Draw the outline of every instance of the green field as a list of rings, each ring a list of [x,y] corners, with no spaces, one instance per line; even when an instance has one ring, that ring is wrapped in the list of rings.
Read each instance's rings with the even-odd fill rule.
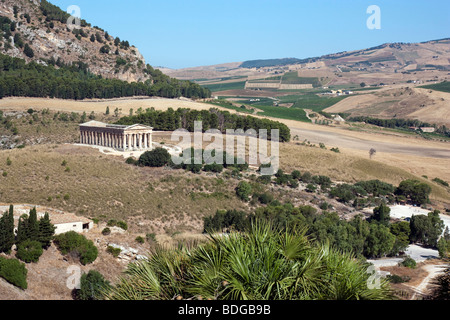
[[[349,96],[327,97],[321,97],[314,94],[307,94],[299,97],[294,103],[293,108],[309,109],[318,112],[330,107],[335,104],[348,97]]]
[[[257,106],[257,108],[263,110],[263,112],[259,112],[258,115],[261,115],[269,117],[285,119],[292,120],[307,122],[312,122],[307,118],[306,113],[303,109],[293,108],[280,107],[274,106]]]
[[[427,85],[419,87],[422,88],[429,89],[439,91],[450,93],[450,82],[446,81],[444,81],[444,82],[436,84]]]
[[[317,77],[298,77],[298,72],[287,72],[282,78],[282,83],[285,84],[312,84],[314,88],[321,87],[321,83]]]
[[[211,92],[215,92],[229,90],[243,90],[245,87],[245,81],[240,81],[242,82],[237,82],[223,83],[213,84],[203,85],[201,86],[211,90]]]

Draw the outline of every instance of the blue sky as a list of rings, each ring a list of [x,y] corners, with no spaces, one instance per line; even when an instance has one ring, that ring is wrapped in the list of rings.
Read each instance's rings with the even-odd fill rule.
[[[430,0],[424,1],[402,0],[213,0],[79,0],[49,0],[65,10],[71,5],[78,5],[81,10],[81,17],[93,25],[101,27],[112,35],[128,41],[137,47],[150,65],[180,68],[261,59],[293,57],[304,58],[339,52],[366,48],[389,42],[418,42],[450,37],[450,0]],[[377,5],[381,11],[381,29],[369,30],[365,23],[371,15],[366,12],[369,5]]]

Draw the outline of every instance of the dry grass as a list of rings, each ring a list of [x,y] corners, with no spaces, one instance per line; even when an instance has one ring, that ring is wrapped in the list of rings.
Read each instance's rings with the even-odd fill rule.
[[[448,203],[450,202],[450,193],[448,189],[431,182],[418,175],[415,175],[405,169],[378,161],[379,160],[371,160],[366,157],[355,155],[349,152],[337,153],[315,147],[310,147],[292,143],[286,144],[281,144],[280,151],[280,164],[282,168],[288,172],[298,169],[302,172],[309,171],[313,174],[328,175],[332,180],[352,183],[364,180],[378,179],[392,184],[397,185],[402,181],[408,179],[417,179],[427,183],[432,187],[432,192],[431,199]]]
[[[161,169],[141,168],[125,164],[123,158],[108,157],[93,149],[68,145],[37,146],[0,152],[0,172],[7,172],[7,176],[0,177],[0,201],[6,203],[28,203],[47,206],[89,217],[95,217],[106,220],[111,219],[131,219],[131,225],[137,232],[148,232],[201,231],[203,217],[214,213],[218,209],[241,209],[245,206],[234,195],[233,184],[224,183],[215,177],[197,176],[179,170],[168,172]],[[8,157],[13,161],[9,167],[6,163]],[[63,161],[67,162],[67,166],[62,166]]]

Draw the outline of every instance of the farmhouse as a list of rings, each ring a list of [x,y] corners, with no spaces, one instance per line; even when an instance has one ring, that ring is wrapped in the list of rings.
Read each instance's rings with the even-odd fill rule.
[[[153,128],[148,126],[137,124],[129,126],[108,124],[97,121],[91,121],[80,125],[80,143],[82,144],[107,147],[122,151],[131,151],[152,150],[152,138]]]
[[[82,217],[77,216],[73,214],[50,208],[40,206],[28,205],[14,205],[14,219],[15,227],[17,228],[19,220],[22,215],[29,215],[30,209],[36,208],[37,214],[37,219],[44,217],[45,213],[48,213],[52,224],[55,226],[55,233],[56,235],[68,232],[73,231],[80,233],[86,232],[90,230],[94,227],[93,221],[89,219]],[[9,205],[0,205],[0,213],[3,213],[9,210]]]
[[[433,127],[421,127],[420,129],[424,132],[428,133],[432,133],[435,132],[436,129]]]

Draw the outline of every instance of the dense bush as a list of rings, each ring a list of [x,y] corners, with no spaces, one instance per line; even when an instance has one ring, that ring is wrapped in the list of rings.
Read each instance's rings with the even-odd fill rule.
[[[56,236],[54,242],[58,247],[62,254],[73,254],[79,257],[81,263],[84,265],[91,263],[96,259],[98,254],[98,250],[92,241],[85,238],[84,236],[73,231],[69,231],[69,232]]]
[[[103,292],[107,291],[110,287],[110,283],[106,280],[104,278],[102,274],[95,270],[90,270],[87,274],[85,273],[81,276],[80,283],[80,288],[76,294],[78,300],[103,300]]]
[[[415,269],[417,264],[416,265],[416,261],[410,257],[405,257],[407,258],[404,258],[402,262],[401,261],[400,265],[406,267],[413,269]]]
[[[252,187],[248,182],[242,181],[241,181],[236,188],[236,194],[241,200],[245,201],[249,201],[249,198],[252,193]]]
[[[427,184],[421,182],[417,180],[403,180],[400,184],[394,193],[399,196],[403,196],[410,200],[410,202],[417,205],[421,205],[429,203],[429,196],[431,192],[431,187]]]
[[[156,149],[149,151],[148,151],[141,155],[141,156],[138,161],[139,165],[153,167],[162,167],[169,164],[171,159],[171,156],[166,149],[162,148],[156,148]]]
[[[235,210],[218,210],[214,216],[204,218],[204,232],[220,232],[233,230],[238,231],[243,231],[247,225],[246,222],[246,215],[244,212]]]
[[[0,276],[10,283],[22,289],[27,289],[27,274],[28,272],[25,266],[25,264],[16,259],[7,259],[0,256]]]
[[[34,263],[38,262],[40,257],[43,253],[42,245],[40,242],[36,241],[27,240],[17,245],[17,250],[16,257],[21,260],[27,263],[29,263],[34,262]]]

